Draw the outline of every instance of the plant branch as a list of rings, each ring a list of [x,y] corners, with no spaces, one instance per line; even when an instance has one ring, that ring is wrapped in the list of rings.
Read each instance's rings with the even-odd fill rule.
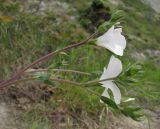
[[[30,78],[22,79],[14,80],[4,84],[3,87],[0,87],[1,88],[6,87],[11,85],[16,84],[23,82],[34,80],[37,78],[32,78],[34,77]]]
[[[73,85],[77,86],[81,86],[81,83],[79,83],[72,81],[63,79],[55,78],[51,78],[50,80],[54,81],[58,81],[59,82]]]
[[[92,74],[88,73],[75,70],[71,70],[61,69],[32,69],[34,70],[29,70],[24,73],[29,73],[42,72],[49,72],[47,71],[59,72],[72,73],[84,75],[90,76]]]
[[[58,50],[54,52],[52,52],[40,58],[29,65],[23,69],[21,70],[16,74],[11,77],[9,77],[11,78],[7,80],[2,82],[1,84],[0,82],[0,88],[5,87],[4,85],[5,85],[11,81],[12,81],[20,77],[26,70],[39,63],[45,61],[54,56],[58,54],[59,52],[66,51],[70,50],[70,49],[78,47],[85,44],[92,38],[97,34],[97,32],[93,34],[83,41],[78,43],[72,44],[62,49]]]
[[[115,80],[115,78],[106,78],[108,79],[98,80],[91,81],[84,83],[82,83],[83,86],[87,86],[92,84],[93,85],[101,82],[108,81]]]
[[[92,93],[93,94],[97,95],[98,97],[99,95],[99,94],[92,90],[86,87],[84,87],[83,88],[82,83],[78,83],[73,81],[62,79],[56,78],[52,78],[49,80],[56,81],[62,83],[69,84],[75,86],[77,86],[86,90]],[[15,80],[5,84],[6,85],[2,85],[5,87],[15,84],[24,82],[38,79],[36,78],[35,78],[31,77],[33,78],[29,78],[23,79]]]

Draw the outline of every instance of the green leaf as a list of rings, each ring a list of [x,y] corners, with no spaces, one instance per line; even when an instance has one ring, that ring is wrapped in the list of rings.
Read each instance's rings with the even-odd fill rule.
[[[115,23],[119,21],[123,18],[124,14],[124,11],[120,10],[115,11],[112,15],[111,20],[111,21]]]
[[[98,32],[103,33],[105,33],[107,31],[109,31],[107,30],[115,24],[116,23],[109,21],[107,21],[103,23],[98,27]]]
[[[119,110],[119,108],[115,102],[108,98],[103,96],[101,96],[101,100],[109,106],[113,108],[114,109]]]
[[[123,107],[125,108],[121,109],[121,111],[125,116],[130,117],[134,120],[136,121],[140,121],[140,118],[143,116],[140,111],[143,110],[141,108],[137,107],[136,108],[132,107]]]
[[[112,100],[106,97],[102,96],[101,95],[101,100],[110,107],[114,109],[116,111],[118,111],[124,115],[131,118],[136,121],[140,121],[140,118],[143,116],[140,111],[143,110],[141,108],[137,107],[120,107]]]

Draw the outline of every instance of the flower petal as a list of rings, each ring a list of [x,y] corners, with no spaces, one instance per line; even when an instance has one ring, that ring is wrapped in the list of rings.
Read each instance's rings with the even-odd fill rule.
[[[99,46],[106,48],[112,52],[118,55],[122,56],[123,54],[123,52],[126,46],[126,41],[125,37],[121,34],[122,32],[122,28],[120,28],[114,29],[114,24],[108,31],[98,38],[96,44]]]
[[[109,94],[108,93],[108,88],[105,88],[105,89],[101,96],[103,96],[109,98],[110,98]],[[100,101],[101,103],[105,103],[101,100]]]
[[[118,76],[122,71],[122,65],[121,61],[117,58],[116,58],[113,56],[111,56],[107,69],[105,68],[104,67],[104,71],[100,78],[100,80],[109,79],[110,78],[114,78]],[[103,85],[103,82],[99,82],[102,83]]]
[[[108,93],[108,88],[105,88],[104,93],[103,91],[102,96],[109,98],[110,98],[110,97]]]
[[[109,96],[107,89],[108,91],[108,88],[112,91],[114,99],[116,104],[120,104],[121,98],[121,93],[119,89],[115,83],[111,81],[105,81],[102,86],[105,87],[105,90],[102,95],[106,95],[106,97]]]
[[[121,34],[122,32],[122,28],[117,28],[113,31],[115,31],[115,34],[117,38],[119,41],[120,42],[116,45],[118,45],[122,48],[125,49],[126,47],[126,41],[125,37]]]

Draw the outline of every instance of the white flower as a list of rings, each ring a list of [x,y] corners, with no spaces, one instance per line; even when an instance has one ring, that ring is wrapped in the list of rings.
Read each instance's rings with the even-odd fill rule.
[[[121,34],[122,32],[122,28],[115,28],[114,24],[108,31],[98,38],[97,39],[96,45],[97,44],[99,46],[106,48],[117,55],[122,56],[123,54],[123,52],[126,47],[126,41],[125,37]]]
[[[112,78],[116,78],[122,71],[122,64],[120,60],[119,59],[114,57],[115,56],[111,56],[107,69],[105,68],[104,67],[104,71],[100,78],[100,80],[108,79]],[[108,81],[104,81],[100,82],[105,89],[102,95],[102,96],[110,98],[109,94],[108,93],[108,89],[110,89],[112,91],[114,98],[116,104],[120,104],[121,98],[121,93],[119,89],[115,83],[114,84],[113,80],[106,80]]]

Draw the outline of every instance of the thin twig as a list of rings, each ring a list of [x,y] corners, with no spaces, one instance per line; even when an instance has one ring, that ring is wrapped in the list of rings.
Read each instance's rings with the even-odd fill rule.
[[[21,79],[10,81],[12,82],[7,83],[4,85],[3,86],[5,87],[15,84],[24,82],[38,79],[33,77],[31,78]],[[81,86],[81,84],[73,81],[67,80],[56,78],[51,78],[50,80],[59,82],[64,83],[71,84],[72,85]]]
[[[86,87],[85,86],[84,88],[82,83],[78,83],[73,81],[67,80],[56,78],[52,78],[49,80],[56,81],[62,83],[69,84],[75,86],[77,86],[86,90],[90,92],[95,95],[99,96],[100,95],[96,92]],[[23,79],[15,80],[5,84],[6,85],[2,85],[5,87],[15,84],[24,82],[34,80],[36,80],[36,78],[26,78],[28,79]]]
[[[85,75],[89,76],[92,74],[88,73],[75,70],[71,70],[61,69],[32,69],[34,70],[29,70],[24,73],[29,73],[42,72],[49,72],[47,71],[59,72],[72,73]]]
[[[87,43],[90,39],[94,37],[97,33],[95,33],[93,34],[83,41],[78,43],[72,44],[62,49],[58,50],[54,52],[52,52],[40,58],[29,65],[16,74],[11,77],[9,77],[11,78],[7,80],[2,82],[1,84],[0,82],[0,88],[1,88],[5,87],[6,83],[10,83],[9,82],[14,80],[20,77],[26,70],[39,63],[45,61],[54,56],[58,54],[59,52],[66,51],[70,50],[70,49],[78,47]]]
[[[36,78],[31,77],[33,78],[20,79],[11,81],[5,84],[4,84],[2,88],[5,87],[15,84],[16,84],[28,81],[35,80]]]
[[[112,79],[112,81],[116,79],[114,78],[109,78],[105,79],[99,80],[90,81],[86,83],[81,84],[84,86],[87,86],[92,84],[92,85],[102,82],[107,81],[111,81]]]
[[[81,83],[78,83],[73,81],[67,80],[56,78],[51,78],[50,80],[54,81],[58,81],[59,82],[73,85],[77,86],[81,86]]]

